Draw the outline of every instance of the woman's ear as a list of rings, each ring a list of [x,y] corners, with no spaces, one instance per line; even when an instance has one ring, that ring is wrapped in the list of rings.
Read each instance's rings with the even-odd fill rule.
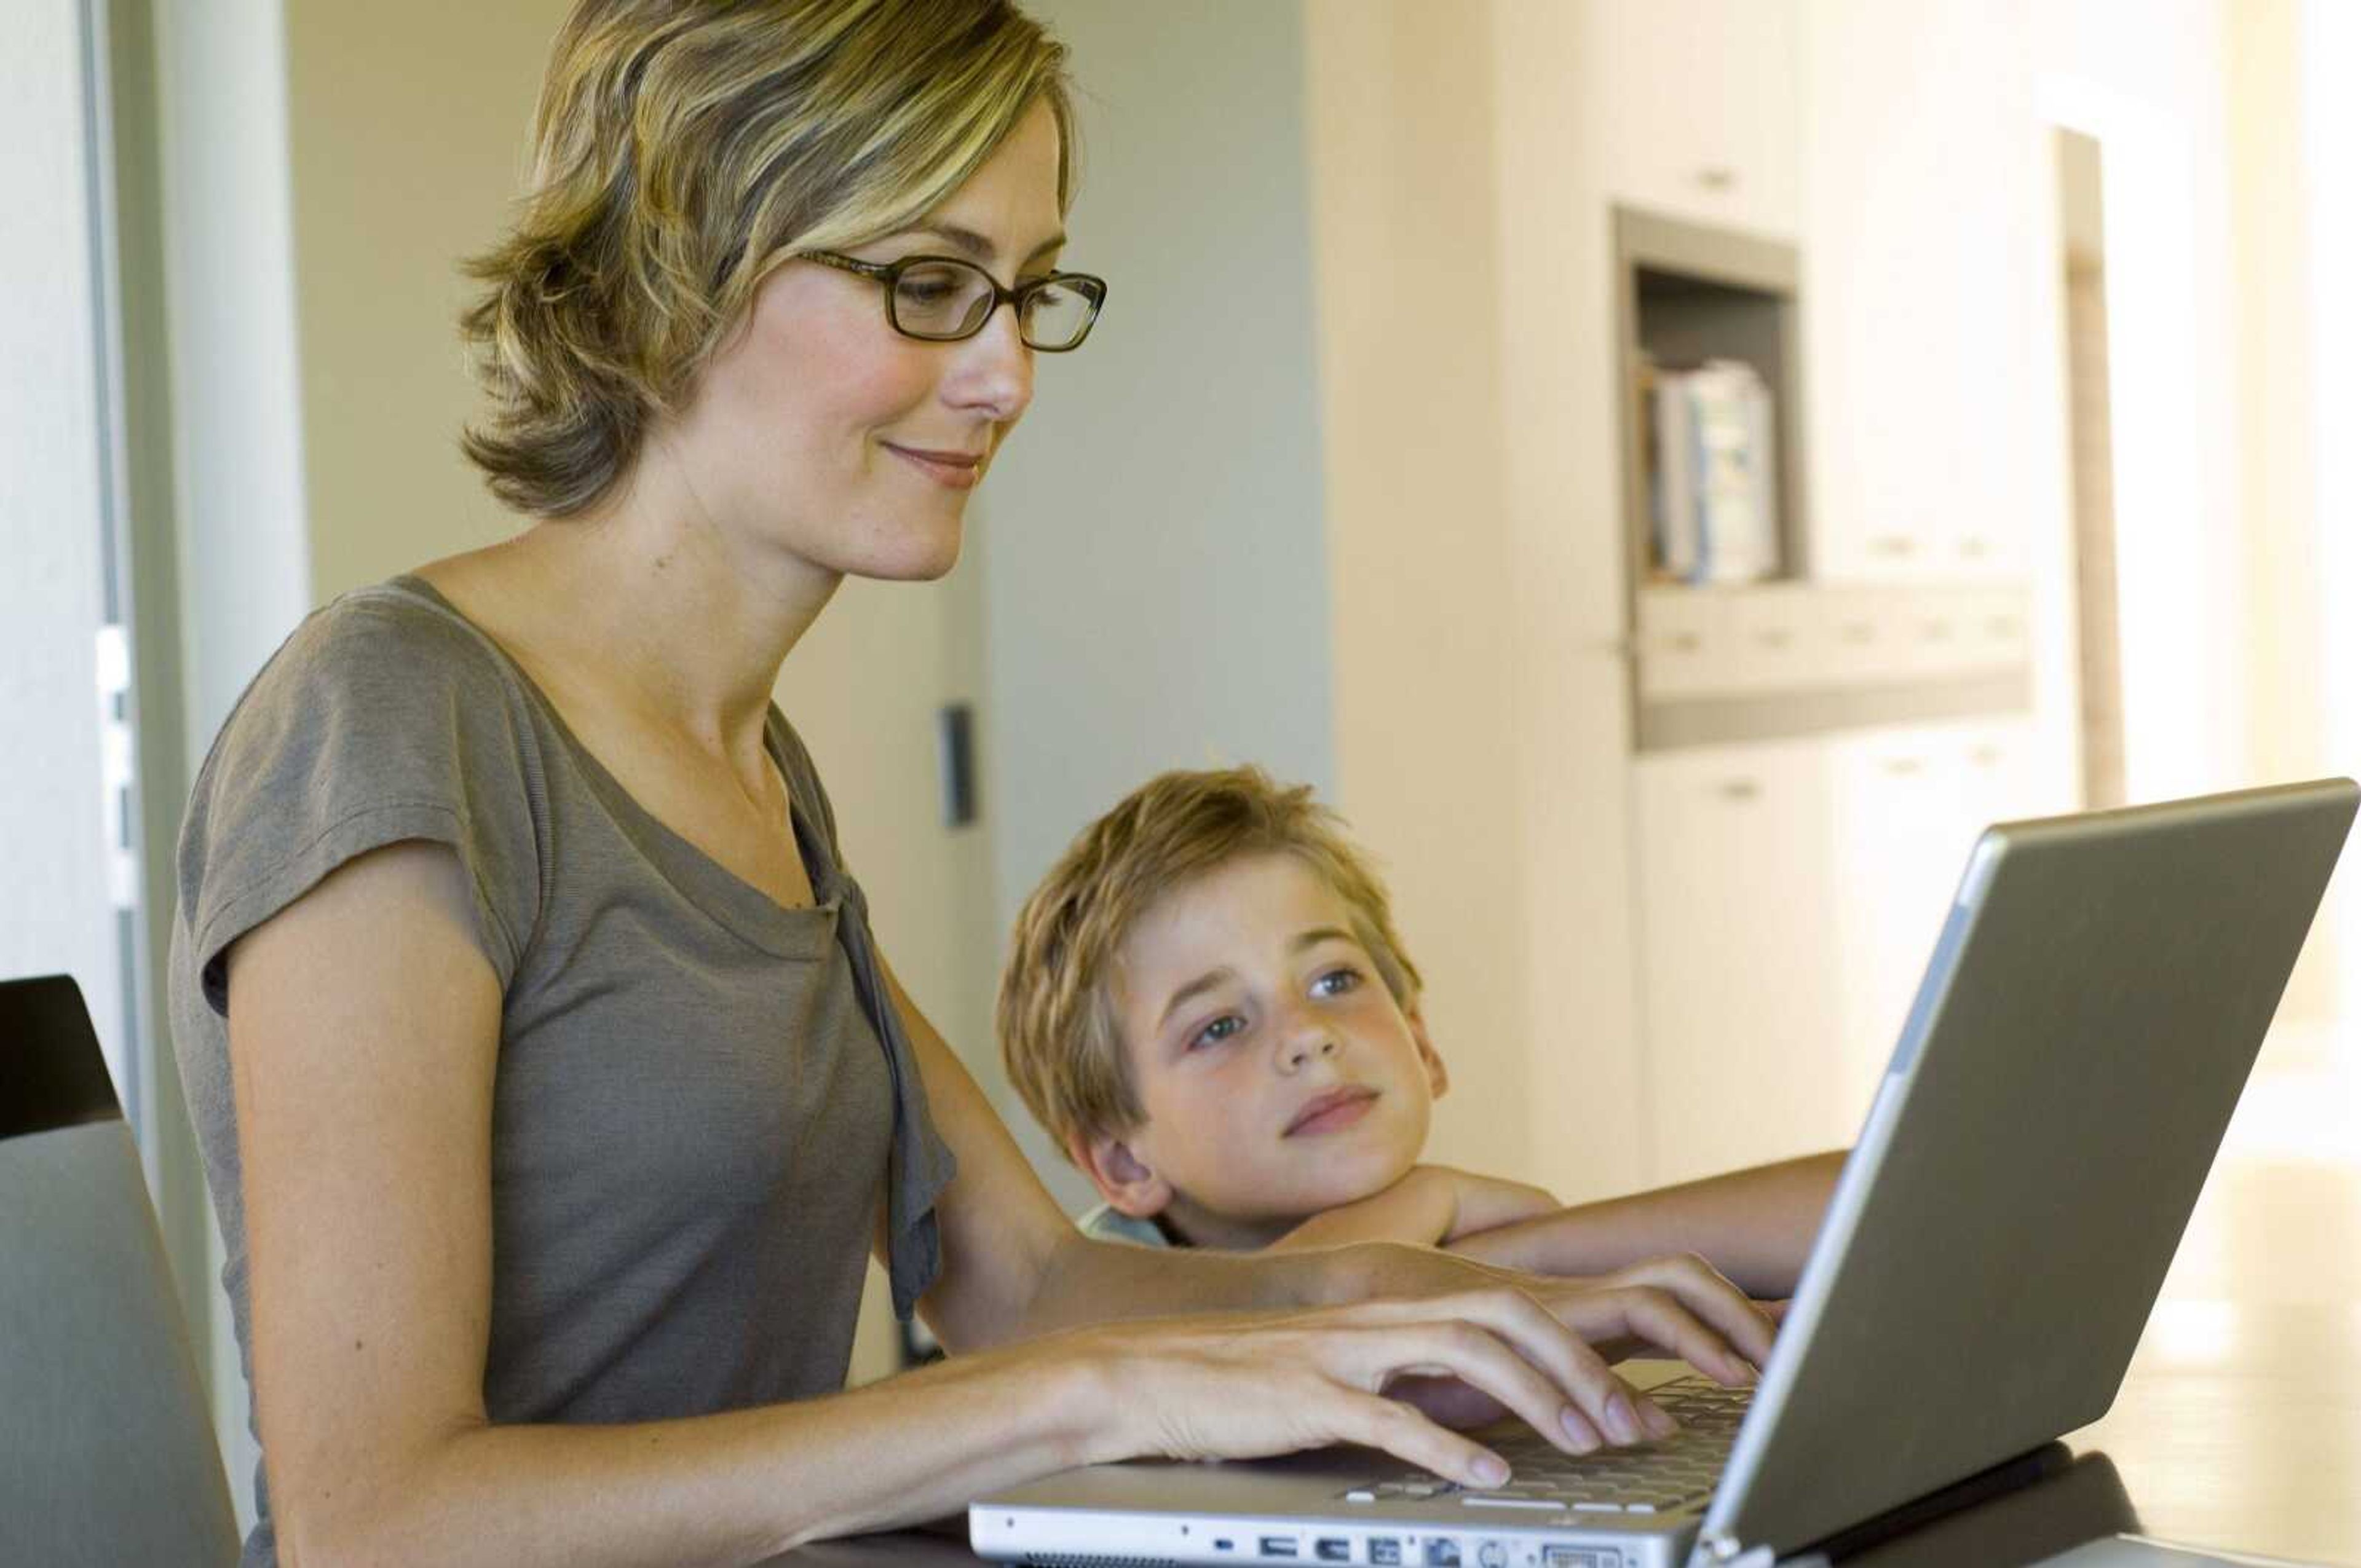
[[[1134,1219],[1152,1219],[1170,1204],[1174,1194],[1170,1183],[1146,1167],[1127,1142],[1105,1134],[1087,1138],[1078,1134],[1069,1141],[1068,1154],[1077,1167],[1089,1176],[1107,1204],[1116,1212]]]
[[[1446,1066],[1433,1044],[1419,1007],[1413,1003],[1403,1009],[1421,1062],[1427,1073],[1431,1095],[1433,1099],[1441,1099],[1448,1090],[1449,1079]]]

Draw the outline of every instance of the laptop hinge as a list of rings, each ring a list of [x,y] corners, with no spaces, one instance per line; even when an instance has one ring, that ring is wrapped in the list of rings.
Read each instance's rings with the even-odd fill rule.
[[[1773,1548],[1766,1544],[1747,1548],[1732,1538],[1714,1531],[1701,1534],[1691,1563],[1708,1565],[1711,1568],[1829,1568],[1829,1561],[1824,1553],[1809,1551],[1790,1558],[1780,1558]]]

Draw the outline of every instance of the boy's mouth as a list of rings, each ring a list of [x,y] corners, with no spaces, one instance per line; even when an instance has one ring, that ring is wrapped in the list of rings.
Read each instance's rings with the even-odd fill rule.
[[[1306,1102],[1288,1124],[1282,1135],[1316,1135],[1339,1131],[1358,1122],[1378,1096],[1378,1091],[1363,1086],[1346,1086],[1327,1091]]]

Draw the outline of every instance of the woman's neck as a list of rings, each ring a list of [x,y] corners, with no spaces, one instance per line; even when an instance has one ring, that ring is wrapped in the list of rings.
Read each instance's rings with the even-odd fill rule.
[[[841,578],[786,554],[730,538],[690,507],[667,506],[642,483],[616,504],[579,518],[541,521],[501,544],[435,564],[422,572],[548,685],[592,685],[604,697],[722,755],[758,752],[773,689],[785,659],[832,597]]]

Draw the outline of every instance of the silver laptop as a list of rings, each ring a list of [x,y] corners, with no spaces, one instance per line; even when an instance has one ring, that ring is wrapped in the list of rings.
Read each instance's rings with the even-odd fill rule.
[[[1499,1492],[1467,1491],[1367,1450],[1330,1449],[1275,1461],[1216,1464],[1123,1464],[1072,1471],[977,1502],[969,1512],[971,1543],[985,1557],[1045,1563],[1344,1563],[1455,1568],[1653,1568],[1680,1563],[1765,1565],[2093,1421],[2111,1405],[2354,818],[2361,787],[2338,780],[1994,827],[1981,837],[1752,1405],[1691,1376],[1655,1390],[1686,1427],[1670,1442],[1576,1460],[1524,1433],[1497,1435],[1517,1475]]]

